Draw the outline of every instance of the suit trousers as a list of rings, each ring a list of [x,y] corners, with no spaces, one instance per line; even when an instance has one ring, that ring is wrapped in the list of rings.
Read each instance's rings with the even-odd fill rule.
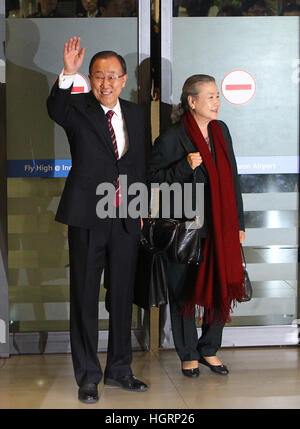
[[[184,302],[196,279],[198,267],[185,264],[178,264],[168,261],[168,285],[169,301],[172,331],[175,348],[181,361],[199,360],[199,356],[215,356],[221,345],[222,339],[222,334],[224,325],[219,324],[216,316],[211,326],[205,323],[202,324],[202,330],[201,337],[198,339],[195,317],[188,319],[180,315],[180,311]]]
[[[107,302],[109,309],[109,331],[105,377],[114,378],[132,374],[130,365],[132,360],[131,337],[132,305],[134,278],[139,239],[139,235],[131,235],[125,229],[123,219],[116,218],[107,220],[105,229],[99,225],[89,229],[79,227],[69,226],[68,232],[70,263],[70,326],[71,348],[73,364],[76,381],[79,386],[89,383],[99,383],[103,374],[97,355],[98,339],[98,319],[99,291],[102,272],[105,267],[104,273],[108,296]],[[107,279],[105,273],[109,273]]]

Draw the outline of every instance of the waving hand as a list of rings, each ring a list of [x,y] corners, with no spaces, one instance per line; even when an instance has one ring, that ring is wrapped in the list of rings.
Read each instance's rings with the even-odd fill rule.
[[[85,49],[83,46],[80,50],[80,37],[74,37],[69,39],[69,41],[65,43],[64,48],[63,58],[64,62],[64,74],[68,75],[76,74],[80,68],[83,62]]]

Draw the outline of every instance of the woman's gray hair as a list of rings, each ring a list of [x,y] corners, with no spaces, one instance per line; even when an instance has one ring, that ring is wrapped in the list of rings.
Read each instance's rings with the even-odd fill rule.
[[[173,123],[178,121],[184,113],[190,111],[190,107],[188,101],[188,96],[196,96],[199,92],[199,85],[205,83],[211,82],[215,82],[215,78],[211,76],[202,74],[196,74],[198,75],[193,75],[187,78],[183,86],[179,105],[173,107],[171,118]]]

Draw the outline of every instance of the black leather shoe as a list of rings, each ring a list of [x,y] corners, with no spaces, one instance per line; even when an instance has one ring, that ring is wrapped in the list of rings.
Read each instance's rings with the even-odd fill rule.
[[[81,402],[89,404],[94,403],[96,403],[99,399],[97,385],[98,384],[92,383],[88,384],[86,384],[80,387],[78,391],[78,398]]]
[[[143,382],[139,380],[133,375],[127,375],[129,376],[124,376],[116,379],[110,378],[108,378],[108,377],[104,379],[104,384],[109,386],[120,387],[126,390],[138,392],[143,392],[147,390],[148,386]]]
[[[182,367],[182,372],[185,376],[190,378],[194,378],[198,377],[200,373],[199,368],[187,369],[183,369]]]
[[[226,366],[222,364],[223,365],[213,365],[209,364],[202,356],[199,359],[199,363],[203,364],[210,368],[212,372],[213,372],[220,375],[226,375],[230,372],[229,371]]]

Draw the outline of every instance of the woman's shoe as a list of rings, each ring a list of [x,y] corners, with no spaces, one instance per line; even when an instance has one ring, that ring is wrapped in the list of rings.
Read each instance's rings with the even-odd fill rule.
[[[185,376],[190,378],[194,378],[198,377],[200,373],[199,368],[185,369],[182,368],[182,372]]]
[[[229,372],[228,368],[224,365],[213,365],[209,364],[202,356],[199,359],[199,363],[203,364],[210,368],[212,372],[213,372],[220,375],[227,375]]]

